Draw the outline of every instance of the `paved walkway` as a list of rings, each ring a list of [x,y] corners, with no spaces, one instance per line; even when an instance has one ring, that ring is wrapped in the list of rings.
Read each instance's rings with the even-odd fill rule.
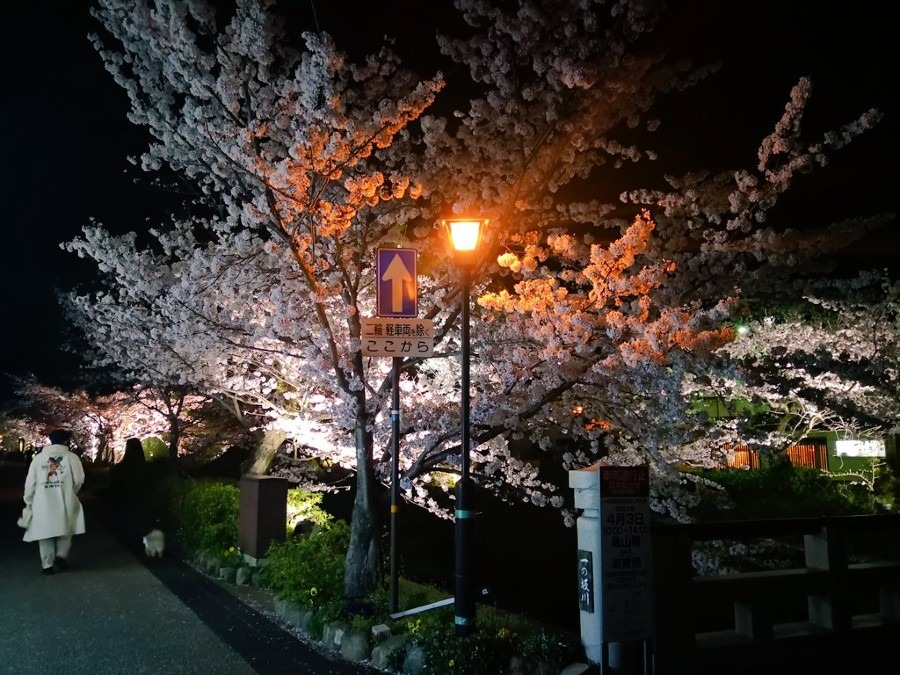
[[[108,518],[102,502],[84,494],[87,533],[74,538],[69,571],[51,576],[41,575],[37,544],[23,542],[16,520],[21,510],[25,465],[0,462],[0,672],[21,675],[59,672],[68,674],[196,674],[239,675],[257,673],[292,673],[324,675],[372,675],[380,670],[328,657],[293,633],[265,610],[265,600],[251,589],[240,591],[211,579],[171,555],[160,560],[146,560],[139,538],[132,542],[116,535],[115,520]]]

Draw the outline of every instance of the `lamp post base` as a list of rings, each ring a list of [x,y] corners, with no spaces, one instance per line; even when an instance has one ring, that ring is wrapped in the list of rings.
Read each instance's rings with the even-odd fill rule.
[[[476,623],[475,618],[476,612],[474,586],[472,575],[472,548],[474,529],[474,516],[471,478],[465,477],[458,482],[456,489],[455,535],[456,539],[455,562],[455,620],[456,634],[461,636],[470,635],[475,631]]]

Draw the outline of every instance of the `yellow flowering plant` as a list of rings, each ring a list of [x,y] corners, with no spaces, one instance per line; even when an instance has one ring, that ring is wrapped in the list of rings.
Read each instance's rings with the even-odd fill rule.
[[[471,636],[458,636],[453,629],[453,617],[448,611],[441,609],[406,622],[405,627],[412,643],[424,651],[429,675],[481,675],[506,672],[514,655],[523,658],[528,664],[542,664],[547,667],[559,669],[579,658],[581,653],[579,644],[564,636],[535,629],[525,624],[509,625],[507,617],[487,612],[483,613],[477,629]]]
[[[224,567],[239,567],[246,563],[240,548],[235,546],[229,546],[220,553],[219,558]]]
[[[343,585],[344,557],[349,541],[349,526],[345,521],[337,520],[320,528],[316,533],[306,537],[291,538],[284,542],[274,542],[267,552],[267,563],[261,569],[261,585],[274,591],[282,598],[308,607],[315,610],[331,603],[343,600]]]

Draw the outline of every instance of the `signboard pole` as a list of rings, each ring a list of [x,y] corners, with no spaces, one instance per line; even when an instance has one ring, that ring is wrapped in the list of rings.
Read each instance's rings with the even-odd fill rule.
[[[390,612],[395,614],[398,610],[398,554],[397,550],[399,503],[399,442],[400,400],[399,391],[400,369],[402,361],[402,357],[392,357],[392,393],[391,416],[392,431],[391,444],[392,448],[391,487],[390,538]]]
[[[413,249],[393,249],[379,248],[376,253],[376,306],[378,319],[361,319],[363,356],[392,356],[391,451],[392,457],[391,476],[390,549],[390,610],[392,614],[398,611],[398,525],[399,501],[400,369],[404,357],[425,357],[433,354],[432,321],[407,320],[417,317],[417,251]]]

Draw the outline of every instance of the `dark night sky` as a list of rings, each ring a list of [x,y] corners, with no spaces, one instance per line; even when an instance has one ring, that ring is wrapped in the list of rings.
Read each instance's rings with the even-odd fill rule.
[[[66,285],[88,270],[75,257],[59,249],[58,242],[74,237],[92,215],[105,221],[128,216],[128,202],[140,203],[134,187],[124,175],[126,155],[140,150],[140,135],[126,122],[126,98],[111,82],[86,38],[88,30],[87,2],[15,0],[0,7],[0,47],[3,51],[4,74],[0,98],[0,123],[5,132],[0,136],[3,160],[0,205],[5,230],[1,297],[4,334],[1,371],[19,374],[33,372],[48,380],[69,371],[72,358],[57,349],[63,327],[53,291],[54,285]]]
[[[0,313],[4,335],[0,373],[34,373],[49,383],[62,383],[74,360],[57,349],[65,329],[52,292],[55,286],[68,287],[89,277],[89,266],[59,249],[59,242],[73,238],[93,216],[115,231],[129,231],[159,217],[159,196],[133,183],[127,157],[142,151],[143,133],[128,123],[126,99],[103,68],[85,35],[95,29],[87,0],[5,0],[0,7],[0,43],[4,66],[0,101],[0,146],[3,160],[0,206],[5,231]],[[739,4],[724,0],[683,0],[672,3],[681,17],[676,29],[670,29],[665,43],[723,59],[725,70],[698,91],[670,142],[689,167],[703,168],[712,148],[733,152],[728,166],[752,163],[759,140],[773,127],[793,85],[801,75],[811,75],[815,91],[806,121],[815,128],[825,122],[842,123],[868,107],[882,107],[890,116],[883,126],[833,164],[826,177],[798,186],[797,203],[807,200],[816,207],[803,215],[827,221],[895,209],[895,158],[898,148],[898,112],[893,93],[898,77],[893,64],[896,41],[889,2],[807,2],[760,0]],[[414,30],[415,22],[433,20],[435,9],[450,0],[339,3],[335,0],[314,0],[321,29],[333,32],[346,44],[376,38],[393,26],[419,41],[414,53],[420,54],[434,29]],[[897,233],[890,231],[852,249],[847,264],[886,267],[896,256]],[[282,3],[309,14],[310,0]],[[347,22],[347,16],[361,16],[358,22]]]

